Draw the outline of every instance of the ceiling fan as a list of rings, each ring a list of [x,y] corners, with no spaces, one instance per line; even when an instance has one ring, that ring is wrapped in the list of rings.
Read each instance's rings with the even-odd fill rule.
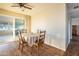
[[[15,3],[10,7],[18,7],[26,9],[32,10],[32,6],[27,3]]]

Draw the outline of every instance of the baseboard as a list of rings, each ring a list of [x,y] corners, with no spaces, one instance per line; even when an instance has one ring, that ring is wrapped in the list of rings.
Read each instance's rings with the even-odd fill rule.
[[[45,42],[45,44],[51,47],[53,47],[60,50],[64,52],[66,51],[66,49],[62,49],[57,47],[54,45],[49,44]]]

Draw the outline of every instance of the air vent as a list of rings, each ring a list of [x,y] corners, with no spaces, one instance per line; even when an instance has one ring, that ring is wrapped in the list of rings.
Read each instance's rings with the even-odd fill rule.
[[[75,9],[79,8],[79,6],[75,6],[74,9]]]

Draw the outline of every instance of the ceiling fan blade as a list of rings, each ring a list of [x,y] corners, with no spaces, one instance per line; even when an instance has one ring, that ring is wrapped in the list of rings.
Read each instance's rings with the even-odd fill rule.
[[[23,5],[25,6],[27,6],[31,8],[33,7],[27,3],[25,4]]]
[[[23,7],[31,10],[32,8],[31,7],[23,6]]]

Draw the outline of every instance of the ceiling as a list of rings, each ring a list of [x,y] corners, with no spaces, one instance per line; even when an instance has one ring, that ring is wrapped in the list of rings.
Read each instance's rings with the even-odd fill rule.
[[[52,6],[54,5],[57,5],[59,3],[30,3],[28,4],[32,6],[32,10],[27,9],[24,11],[21,10],[23,9],[16,7],[12,7],[10,6],[14,3],[0,3],[0,8],[2,8],[8,10],[15,11],[15,12],[27,15],[33,15],[41,11],[47,12],[44,10],[52,11],[53,8],[56,8]],[[59,6],[58,7],[59,9]]]
[[[53,3],[30,3],[28,4],[32,6],[32,10],[26,9],[24,10],[26,11],[22,11],[22,9],[18,7],[10,7],[15,3],[0,3],[0,8],[12,11],[16,11],[15,12],[27,15],[30,15],[37,11],[41,10],[42,9],[47,8],[48,4],[50,8],[51,7]]]
[[[0,3],[0,8],[2,8],[7,10],[16,11],[14,12],[23,14],[27,15],[31,15],[36,13],[34,12],[38,12],[42,10],[47,10],[47,8],[50,12],[51,8],[55,8],[51,6],[53,5],[56,5],[56,2],[55,4],[53,3],[28,3],[32,6],[33,6],[32,10],[26,9],[24,10],[26,11],[22,11],[22,9],[18,7],[10,7],[14,4],[12,3]],[[77,9],[73,9],[73,7],[78,5],[79,7],[79,3],[67,3],[67,6],[68,14],[73,18],[79,17],[79,8]]]
[[[74,9],[75,6],[79,6],[79,3],[68,3],[67,6],[68,13],[72,18],[76,18],[79,17],[79,8]]]
[[[0,3],[0,8],[8,10],[13,11],[17,13],[25,14],[26,15],[27,14],[28,15],[30,11],[29,9],[25,9],[25,11],[22,11],[22,8],[16,7],[10,7],[15,3]]]

